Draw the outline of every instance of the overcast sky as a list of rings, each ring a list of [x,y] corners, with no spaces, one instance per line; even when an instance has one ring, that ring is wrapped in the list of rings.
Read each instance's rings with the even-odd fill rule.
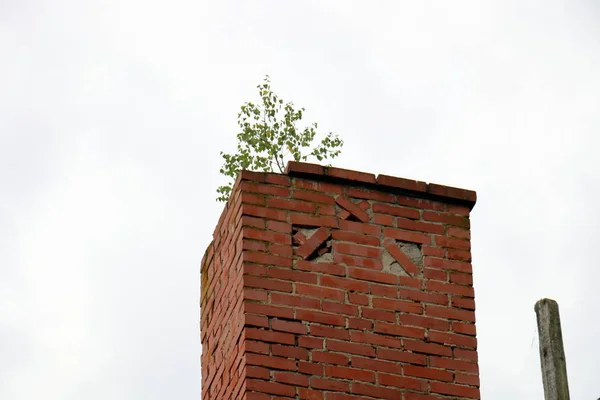
[[[236,115],[242,102],[255,99],[257,85],[268,72],[276,94],[307,109],[306,119],[342,136],[347,145],[335,166],[422,180],[477,190],[479,199],[472,215],[473,250],[482,395],[486,399],[543,399],[533,304],[541,297],[553,297],[560,303],[572,399],[595,399],[600,395],[597,361],[600,357],[598,309],[600,193],[598,150],[600,142],[600,4],[596,1],[266,1],[154,1],[0,0],[0,371],[0,398],[64,400],[198,399],[200,394],[199,264],[223,205],[215,202],[215,188],[221,184],[219,150],[235,151]]]

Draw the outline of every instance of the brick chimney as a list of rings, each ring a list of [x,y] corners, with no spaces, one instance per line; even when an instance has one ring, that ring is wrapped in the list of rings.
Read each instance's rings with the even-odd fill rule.
[[[202,261],[201,288],[202,400],[281,400],[288,399],[327,400],[358,400],[391,399],[411,400],[480,398],[470,244],[470,212],[476,201],[476,192],[417,181],[302,163],[290,162],[285,174],[241,172]]]

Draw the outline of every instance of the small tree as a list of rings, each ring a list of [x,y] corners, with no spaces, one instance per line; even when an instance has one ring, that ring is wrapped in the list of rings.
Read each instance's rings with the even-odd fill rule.
[[[337,136],[331,133],[327,134],[316,147],[311,146],[316,134],[317,122],[301,129],[296,126],[303,116],[304,108],[296,110],[291,102],[286,103],[271,91],[270,79],[267,74],[263,82],[258,87],[262,104],[256,104],[248,102],[241,106],[241,110],[238,116],[238,124],[242,131],[237,134],[238,141],[236,154],[220,153],[224,160],[220,173],[230,178],[229,184],[217,188],[218,201],[227,201],[231,192],[233,183],[238,174],[242,170],[249,170],[265,172],[273,172],[275,167],[282,173],[285,167],[286,160],[305,161],[312,155],[319,161],[337,157],[344,142]]]

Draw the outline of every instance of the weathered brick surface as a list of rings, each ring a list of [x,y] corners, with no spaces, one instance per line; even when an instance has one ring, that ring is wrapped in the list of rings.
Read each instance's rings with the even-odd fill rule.
[[[203,260],[201,280],[202,400],[237,399],[279,400],[286,399],[328,400],[389,399],[479,399],[475,307],[470,249],[469,214],[475,202],[475,192],[405,179],[301,163],[290,163],[286,175],[242,172]]]

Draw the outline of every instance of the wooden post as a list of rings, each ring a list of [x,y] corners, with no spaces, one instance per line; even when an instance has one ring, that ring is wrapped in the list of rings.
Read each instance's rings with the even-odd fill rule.
[[[539,347],[545,400],[569,400],[569,395],[566,362],[563,345],[562,335],[558,305],[556,301],[549,299],[541,299],[535,305],[539,337]]]

